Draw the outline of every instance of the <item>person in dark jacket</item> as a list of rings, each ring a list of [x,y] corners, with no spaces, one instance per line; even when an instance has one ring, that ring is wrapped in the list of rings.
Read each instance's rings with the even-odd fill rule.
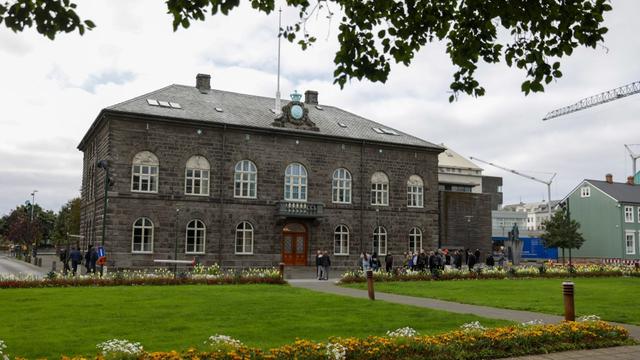
[[[393,264],[393,256],[391,252],[389,252],[385,257],[385,269],[388,273],[392,272]]]
[[[68,253],[66,248],[62,248],[60,251],[59,258],[63,265],[63,273],[66,275],[70,269],[69,264],[69,253]]]
[[[428,258],[424,250],[422,248],[417,259],[417,270],[419,271],[423,271],[427,268],[428,264]]]
[[[437,273],[439,262],[438,255],[436,254],[432,251],[430,251],[427,259],[428,268],[431,274],[435,276]]]
[[[322,251],[318,249],[315,259],[317,274],[317,276],[316,276],[318,280],[321,280],[322,274],[321,261],[322,255]]]
[[[331,263],[329,255],[327,251],[325,250],[322,255],[320,262],[322,270],[323,277],[319,280],[328,280],[329,274],[329,269],[331,265]]]
[[[86,273],[89,274],[91,270],[91,255],[93,247],[93,245],[89,245],[89,246],[86,252],[85,251],[84,259],[85,263],[84,264],[86,269]]]
[[[476,249],[474,253],[475,259],[478,264],[480,261],[480,257],[481,253],[479,249]]]
[[[70,258],[72,263],[72,274],[75,276],[77,272],[78,264],[80,264],[82,260],[82,255],[79,249],[80,248],[76,248],[72,250],[70,254]]]
[[[467,263],[469,271],[472,271],[476,263],[476,258],[474,254],[470,252],[468,254],[468,263]]]
[[[461,269],[462,263],[462,255],[460,251],[461,250],[456,250],[454,254],[453,264],[456,269]]]
[[[486,265],[489,267],[494,267],[495,263],[494,257],[490,254],[486,259]]]

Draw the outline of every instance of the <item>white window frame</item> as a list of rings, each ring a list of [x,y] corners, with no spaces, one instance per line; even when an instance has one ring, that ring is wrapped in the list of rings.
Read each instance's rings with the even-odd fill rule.
[[[424,183],[421,177],[417,175],[412,175],[407,182],[407,207],[412,208],[424,208]]]
[[[415,227],[410,230],[409,235],[409,251],[414,252],[419,252],[422,248],[422,239],[423,237],[421,229]]]
[[[206,226],[201,220],[195,219],[190,221],[187,225],[185,235],[185,254],[205,254],[206,234]],[[189,237],[189,232],[193,230],[194,234],[192,248],[190,250]],[[198,247],[201,247],[201,250],[199,251]]]
[[[135,155],[132,164],[131,192],[148,193],[158,193],[159,173],[159,162],[156,156],[152,153],[148,151],[144,151]],[[147,185],[145,190],[143,184]],[[137,181],[137,187],[136,184],[136,179]]]
[[[184,190],[186,195],[203,196],[209,196],[210,180],[210,165],[207,159],[201,156],[192,156],[187,162],[185,169],[185,188]],[[192,191],[188,191],[190,185]],[[195,190],[197,186],[198,191]]]
[[[148,217],[142,217],[137,219],[133,224],[132,229],[132,242],[131,249],[132,253],[139,254],[149,254],[153,253],[154,237],[154,224]],[[141,233],[140,238],[140,250],[136,250],[136,246],[135,237],[136,229],[140,229]],[[148,241],[150,250],[143,250]],[[138,225],[138,221],[142,221],[140,225]],[[149,240],[145,242],[145,238]],[[147,233],[150,232],[150,234]]]
[[[240,255],[253,255],[254,234],[253,225],[247,221],[243,221],[236,226],[235,242],[234,247],[235,254]],[[238,251],[238,245],[241,244],[242,251]]]
[[[638,206],[637,209],[637,222],[639,222],[640,224],[640,206]]]
[[[244,159],[235,164],[234,181],[234,197],[238,198],[257,199],[257,179],[258,173],[256,165],[252,161]]]
[[[581,198],[585,198],[590,197],[590,188],[589,186],[585,186],[581,188],[581,192],[580,194]]]
[[[332,203],[348,204],[352,203],[351,202],[352,178],[351,174],[347,169],[343,168],[338,168],[333,172],[332,181]]]
[[[634,221],[634,211],[633,206],[624,206],[624,209],[625,223],[633,223]]]
[[[307,188],[308,173],[304,165],[297,163],[292,163],[287,166],[285,171],[284,194],[284,198],[286,201],[307,202]]]
[[[341,256],[349,256],[349,236],[350,238],[349,228],[345,225],[338,225],[334,230],[334,255]]]
[[[635,255],[636,253],[636,235],[634,231],[625,231],[625,254],[628,255]],[[629,243],[628,242],[631,238],[631,247],[629,247]]]
[[[373,233],[373,251],[371,252],[376,252],[377,248],[377,255],[381,256],[387,254],[387,230],[382,226],[378,226]]]
[[[371,180],[371,205],[376,206],[389,206],[389,181],[388,177],[385,173],[381,172],[377,172],[372,175]]]

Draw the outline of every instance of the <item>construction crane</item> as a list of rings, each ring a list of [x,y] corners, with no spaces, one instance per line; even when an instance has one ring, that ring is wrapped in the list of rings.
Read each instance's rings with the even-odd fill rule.
[[[592,96],[579,100],[577,103],[554,110],[546,114],[542,120],[545,121],[568,114],[596,106],[635,94],[640,93],[640,80],[632,83]]]
[[[470,157],[471,160],[475,160],[514,174],[547,185],[548,195],[548,208],[549,220],[552,214],[551,205],[551,185],[554,178],[556,177],[557,173],[553,173],[553,174],[549,180],[542,180],[537,178],[530,175],[525,174],[512,169],[507,168],[475,157]]]
[[[640,145],[640,144],[624,144],[625,147],[629,153],[630,156],[632,160],[633,175],[635,179],[635,177],[637,173],[636,164],[636,160],[640,158],[640,154],[637,154],[632,151],[630,147],[631,146],[633,146]]]

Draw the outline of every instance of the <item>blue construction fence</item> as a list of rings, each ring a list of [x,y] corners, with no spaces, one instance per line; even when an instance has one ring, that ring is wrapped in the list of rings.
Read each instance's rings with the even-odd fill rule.
[[[520,238],[523,242],[522,259],[545,259],[558,260],[558,248],[545,248],[543,240],[541,238],[525,237]],[[502,246],[507,239],[507,237],[492,237],[492,239],[494,246]]]

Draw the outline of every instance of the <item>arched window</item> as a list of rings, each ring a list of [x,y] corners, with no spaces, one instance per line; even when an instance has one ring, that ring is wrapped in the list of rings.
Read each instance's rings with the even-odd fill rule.
[[[373,238],[373,252],[379,255],[386,255],[387,251],[387,232],[385,228],[379,225],[374,231]]]
[[[151,220],[147,218],[143,217],[136,220],[133,226],[132,241],[132,253],[153,253],[153,238],[154,226]]]
[[[422,231],[418,228],[415,227],[410,230],[409,235],[409,251],[418,253],[422,248]]]
[[[206,228],[203,222],[199,220],[192,220],[187,224],[186,231],[186,254],[203,254],[205,250]]]
[[[349,255],[349,229],[344,225],[340,225],[335,228],[334,235],[334,255]]]
[[[389,180],[387,175],[382,172],[377,172],[372,175],[371,182],[371,205],[387,206],[388,204]]]
[[[205,196],[209,195],[209,185],[210,165],[206,158],[202,156],[193,156],[186,162],[185,175],[185,194],[190,195],[198,195]]]
[[[257,196],[256,186],[257,182],[257,170],[256,166],[252,161],[246,160],[242,160],[235,165],[234,182],[234,196],[237,198],[256,198]]]
[[[248,222],[244,221],[237,225],[236,229],[235,246],[235,254],[253,254],[253,226]]]
[[[298,163],[292,163],[286,168],[285,175],[285,185],[284,194],[285,200],[292,201],[307,201],[307,171],[303,165]]]
[[[350,172],[346,169],[340,168],[333,171],[332,184],[332,199],[333,203],[344,203],[348,204],[351,203],[351,182],[352,178]]]
[[[134,156],[132,167],[132,183],[131,190],[134,192],[158,193],[158,176],[159,162],[157,157],[152,153],[148,151],[142,151]]]
[[[407,205],[408,207],[421,208],[424,206],[424,185],[423,181],[421,177],[417,175],[412,175],[407,182],[407,197],[408,201]]]

